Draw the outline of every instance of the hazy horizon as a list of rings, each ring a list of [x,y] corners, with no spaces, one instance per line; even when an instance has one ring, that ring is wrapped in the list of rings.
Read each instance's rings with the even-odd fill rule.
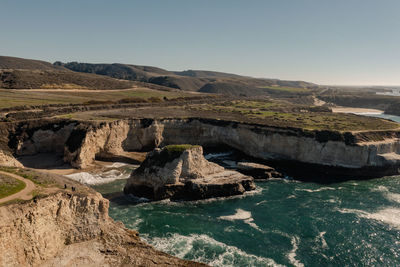
[[[190,2],[181,0],[163,1],[159,0],[139,1],[120,1],[112,3],[107,1],[77,1],[59,2],[39,0],[35,1],[4,1],[0,13],[0,23],[4,25],[1,40],[0,55],[51,61],[101,63],[122,63],[154,66],[170,70],[205,70],[225,72],[255,77],[306,81],[324,85],[353,86],[400,86],[400,58],[399,35],[400,23],[397,13],[400,8],[400,2],[392,0],[375,1],[371,0],[331,1],[306,0],[293,2],[288,0],[274,1],[212,1]]]

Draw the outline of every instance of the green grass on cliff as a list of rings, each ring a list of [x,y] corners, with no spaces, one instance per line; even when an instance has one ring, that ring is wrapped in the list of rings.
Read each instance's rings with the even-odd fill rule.
[[[26,184],[23,182],[11,177],[0,174],[0,199],[16,193],[20,191],[26,187]]]
[[[344,114],[328,112],[323,112],[317,107],[304,107],[300,105],[294,105],[289,103],[270,100],[260,101],[253,101],[242,100],[238,101],[230,101],[225,103],[211,104],[206,104],[190,107],[194,110],[214,112],[217,114],[230,114],[237,119],[243,121],[247,120],[267,125],[282,127],[292,127],[310,130],[330,130],[346,132],[347,131],[358,131],[391,130],[400,128],[400,124],[387,120],[383,119],[351,114]]]
[[[172,153],[177,152],[182,152],[188,149],[194,148],[195,147],[199,147],[198,145],[182,144],[178,145],[167,145],[165,148],[168,152]]]

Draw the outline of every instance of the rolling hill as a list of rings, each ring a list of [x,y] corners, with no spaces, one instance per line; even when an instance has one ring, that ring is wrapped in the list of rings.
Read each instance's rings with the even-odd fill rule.
[[[133,83],[129,81],[118,80],[110,77],[93,74],[75,72],[60,66],[55,65],[48,62],[35,60],[11,57],[0,56],[0,88],[11,89],[28,89],[32,88],[55,89],[122,89],[132,87]]]
[[[72,62],[67,63],[55,62],[56,67],[64,67],[73,71],[109,76],[115,78],[122,79],[145,82],[187,91],[195,91],[234,95],[251,96],[271,93],[264,87],[274,87],[278,88],[282,86],[287,87],[311,89],[318,88],[318,85],[301,81],[287,81],[275,79],[263,79],[227,73],[201,70],[171,71],[155,67],[124,64],[96,64]],[[283,94],[293,94],[289,89],[285,91],[275,91]]]

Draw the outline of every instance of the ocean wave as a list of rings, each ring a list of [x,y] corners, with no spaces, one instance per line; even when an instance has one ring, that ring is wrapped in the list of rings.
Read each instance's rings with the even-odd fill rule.
[[[294,190],[299,191],[303,191],[312,193],[313,192],[317,192],[329,190],[334,190],[341,189],[341,187],[337,188],[327,187],[320,187],[322,188],[314,189],[309,189],[297,188]]]
[[[84,172],[70,174],[64,176],[66,177],[84,184],[91,185],[95,185],[107,183],[120,179],[128,179],[130,175],[130,173],[126,172],[122,172],[118,170],[110,170],[108,171],[103,173],[95,174]]]
[[[358,216],[363,218],[375,220],[400,230],[400,208],[389,207],[377,211],[377,212],[370,213],[365,211],[354,209],[339,209],[338,211],[342,213],[352,213],[357,215]]]
[[[269,202],[267,200],[263,200],[263,201],[258,202],[254,205],[256,206],[260,205],[264,203],[265,203]]]
[[[297,253],[296,253],[298,249],[299,238],[297,236],[293,236],[291,239],[292,249],[287,255],[289,262],[293,264],[294,266],[299,267],[304,267],[304,264],[300,262],[300,261],[296,259],[297,255]]]
[[[107,164],[106,168],[119,168],[121,167],[129,165],[127,163],[117,162],[112,163],[114,164],[108,165]]]
[[[172,234],[168,236],[160,238],[161,237],[150,238],[143,235],[143,239],[157,249],[181,258],[188,259],[208,264],[212,266],[259,266],[282,266],[284,265],[279,265],[272,259],[249,254],[234,246],[230,246],[214,239],[207,235],[201,234],[192,234],[188,236],[177,234]]]
[[[252,217],[252,216],[251,212],[240,209],[236,209],[236,213],[232,215],[222,216],[218,217],[219,219],[232,221],[237,220],[241,220],[252,227],[257,230],[262,231],[254,222],[254,220]]]
[[[396,193],[389,193],[385,194],[385,197],[389,200],[395,202],[400,203],[400,194]]]
[[[324,232],[320,232],[317,237],[316,240],[316,241],[320,241],[321,245],[321,247],[325,249],[326,248],[328,248],[328,246],[324,236],[325,236],[326,232],[327,231],[322,231]]]
[[[372,191],[383,192],[387,192],[390,190],[385,186],[380,185],[380,186],[375,187],[370,190]]]

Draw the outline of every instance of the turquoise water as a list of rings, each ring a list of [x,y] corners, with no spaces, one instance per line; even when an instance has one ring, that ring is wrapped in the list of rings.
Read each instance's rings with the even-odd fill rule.
[[[257,190],[243,196],[188,202],[175,202],[165,201],[149,203],[139,201],[130,197],[113,195],[112,192],[121,192],[126,181],[119,180],[109,184],[95,187],[99,191],[111,196],[110,209],[110,216],[116,220],[122,221],[128,228],[137,229],[143,239],[158,249],[181,258],[203,262],[215,266],[400,266],[400,176],[361,181],[350,181],[328,185],[300,182],[288,179],[280,179],[257,183]],[[400,116],[374,115],[400,121]]]
[[[400,177],[389,177],[366,181],[350,181],[327,186],[284,179],[258,183],[256,191],[245,196],[189,202],[175,202],[165,201],[132,205],[127,197],[125,200],[111,201],[110,216],[121,221],[128,227],[139,231],[142,238],[158,249],[185,259],[195,260],[217,266],[324,266],[368,266],[393,266],[400,265]]]

